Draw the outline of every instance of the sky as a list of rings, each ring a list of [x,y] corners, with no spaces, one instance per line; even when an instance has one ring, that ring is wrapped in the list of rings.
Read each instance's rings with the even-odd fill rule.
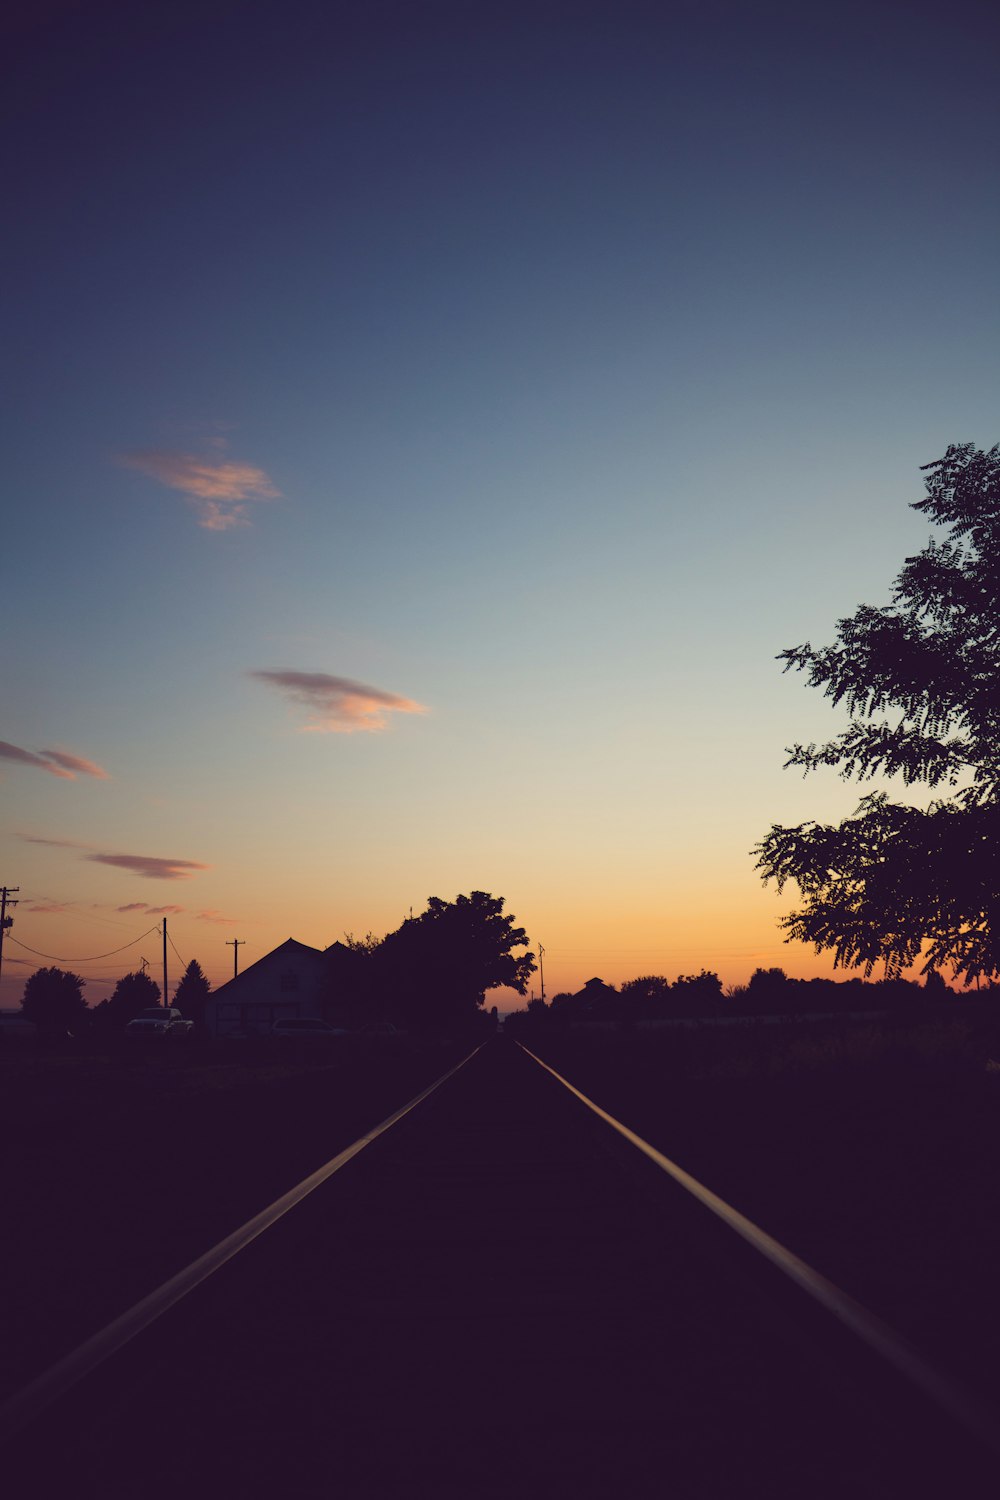
[[[170,989],[193,957],[215,983],[259,957],[290,936],[322,948],[347,934],[385,933],[432,897],[489,890],[545,949],[545,992],[713,968],[730,985],[771,964],[803,977],[832,972],[829,958],[783,941],[777,922],[795,901],[762,887],[750,851],[772,824],[846,816],[861,792],[835,775],[782,770],[786,745],[829,738],[841,725],[824,699],[774,660],[785,646],[826,642],[859,602],[886,603],[901,561],[926,543],[921,469],[954,442],[998,442],[998,23],[994,5],[696,3],[360,4],[220,0],[132,6],[43,1],[4,23],[3,472],[0,883],[20,890],[3,956],[1,1005],[15,1005],[32,969],[53,959],[85,976],[91,1004],[144,959],[161,975],[160,921],[167,916]]]

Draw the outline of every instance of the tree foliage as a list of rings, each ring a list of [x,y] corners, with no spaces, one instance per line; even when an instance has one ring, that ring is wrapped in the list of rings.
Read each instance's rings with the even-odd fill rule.
[[[39,1027],[41,1031],[53,1034],[76,1031],[89,1024],[90,1012],[82,993],[85,983],[83,978],[71,972],[54,967],[44,967],[35,971],[26,982],[21,1003],[22,1015]]]
[[[145,970],[127,973],[118,980],[111,995],[97,1006],[92,1013],[93,1023],[98,1031],[119,1030],[143,1010],[159,1004],[161,993],[160,988]]]
[[[927,495],[913,506],[945,531],[905,561],[887,607],[863,606],[838,623],[835,644],[815,649],[808,643],[782,652],[779,659],[849,713],[849,727],[827,743],[791,746],[786,764],[808,771],[827,765],[860,782],[880,776],[944,791],[925,808],[894,801],[881,789],[866,794],[853,815],[835,826],[809,822],[793,827],[774,826],[755,851],[764,881],[797,884],[803,904],[782,921],[788,936],[833,953],[836,965],[863,967],[867,976],[880,960],[891,978],[922,956],[924,971],[949,965],[966,983],[1000,972],[1000,475],[1000,446],[983,452],[970,444],[949,447],[943,458],[925,467]]]
[[[197,960],[191,960],[187,966],[174,994],[174,1003],[184,1017],[191,1020],[199,1026],[204,1024],[207,1001],[212,987]]]
[[[449,902],[433,896],[420,916],[408,919],[370,952],[378,976],[377,987],[383,998],[392,998],[396,1012],[417,1025],[444,1026],[467,1019],[483,1006],[487,990],[505,985],[523,995],[535,966],[533,954],[515,955],[511,950],[528,945],[528,937],[512,916],[503,914],[504,900],[478,890]]]
[[[119,979],[109,999],[96,1009],[102,1013],[106,1003],[108,1023],[123,1027],[143,1010],[158,1005],[161,997],[160,987],[145,970],[128,973]]]

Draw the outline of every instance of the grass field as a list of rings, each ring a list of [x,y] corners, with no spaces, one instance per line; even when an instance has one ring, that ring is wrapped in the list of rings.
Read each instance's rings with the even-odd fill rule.
[[[1000,1304],[994,1294],[1000,1258],[1000,1069],[992,1067],[993,1020],[985,1013],[898,1022],[523,1035],[526,1044],[588,1094],[952,1370],[999,1395]],[[429,1043],[419,1047],[284,1060],[264,1052],[187,1051],[62,1055],[11,1046],[0,1057],[0,1133],[6,1221],[0,1248],[6,1323],[0,1392],[18,1387],[418,1092],[469,1049]]]
[[[874,1311],[952,1372],[1000,1397],[1000,1306],[994,1293],[1000,1254],[1000,1068],[991,1065],[994,1031],[991,1016],[982,1014],[884,1024],[837,1022],[827,1024],[648,1032],[524,1036],[524,1042],[580,1089]]]
[[[0,1280],[4,1304],[4,1335],[0,1357],[0,1395],[18,1387],[253,1215],[447,1070],[469,1048],[431,1043],[395,1049],[350,1049],[325,1057],[188,1048],[58,1054],[9,1043],[0,1056],[0,1152],[5,1225],[0,1238]]]

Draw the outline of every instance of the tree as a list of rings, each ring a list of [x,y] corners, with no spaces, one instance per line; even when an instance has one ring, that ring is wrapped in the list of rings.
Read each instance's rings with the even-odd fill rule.
[[[501,986],[511,987],[523,996],[535,965],[532,953],[517,956],[510,950],[527,945],[528,937],[512,916],[502,914],[505,900],[477,890],[450,903],[435,897],[429,898],[426,910],[418,918],[409,918],[383,941],[371,956],[378,976],[377,988],[382,1000],[416,1025],[445,1026],[470,1018],[484,1005],[486,991]]]
[[[83,978],[71,972],[54,967],[42,968],[34,972],[26,981],[21,1004],[23,1016],[37,1025],[43,1033],[58,1035],[70,1031],[78,1031],[89,1024],[90,1012],[82,993],[85,983]]]
[[[780,653],[786,668],[807,672],[807,681],[849,712],[849,727],[825,745],[791,746],[787,763],[808,772],[822,766],[838,767],[844,779],[897,778],[905,785],[947,790],[923,807],[893,801],[883,789],[866,794],[854,814],[835,826],[809,822],[792,827],[774,826],[755,851],[763,880],[797,884],[803,904],[782,921],[788,938],[834,953],[835,966],[863,966],[866,978],[879,960],[890,979],[923,956],[923,972],[947,965],[967,984],[1000,971],[1000,446],[984,451],[967,444],[948,448],[943,458],[925,466],[927,494],[913,506],[945,531],[903,564],[887,607],[863,606],[838,624],[835,644],[816,650],[808,643]]]
[[[653,1017],[667,1013],[671,988],[668,978],[658,975],[643,975],[622,983],[619,991],[621,1003],[619,1008],[622,1015],[633,1019]]]
[[[211,990],[211,985],[197,961],[193,959],[187,966],[175,990],[174,1003],[184,1017],[191,1020],[199,1027],[204,1025],[207,1001]]]
[[[160,1004],[161,989],[146,971],[128,972],[120,978],[108,1000],[97,1007],[96,1015],[100,1021],[121,1029],[143,1010]]]
[[[671,989],[680,1007],[683,1008],[684,1002],[692,1000],[697,1002],[700,1009],[717,1005],[723,994],[723,986],[719,974],[703,969],[696,975],[679,975]]]
[[[122,1027],[141,1011],[147,1011],[160,1002],[160,986],[144,968],[133,974],[123,974],[108,999],[108,1006],[111,1011],[111,1019]]]

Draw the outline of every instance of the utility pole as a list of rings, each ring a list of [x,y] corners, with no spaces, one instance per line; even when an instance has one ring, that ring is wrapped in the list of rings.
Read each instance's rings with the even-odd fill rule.
[[[144,957],[141,957],[141,971],[144,976],[150,966],[149,960]]]
[[[163,948],[163,992],[162,1003],[164,1007],[169,1006],[167,984],[168,979],[167,958],[167,920],[164,915],[162,926]]]
[[[7,906],[17,906],[18,902],[10,899],[11,893],[19,891],[19,887],[9,888],[3,886],[0,890],[0,977],[2,977],[2,963],[3,941],[6,933],[13,924],[13,918],[7,915]]]
[[[238,947],[245,944],[245,940],[237,940],[226,940],[226,946],[234,946],[234,978],[238,977]]]
[[[540,982],[540,995],[543,1006],[545,1002],[544,977],[544,973],[543,960],[545,950],[539,941],[538,947]]]

